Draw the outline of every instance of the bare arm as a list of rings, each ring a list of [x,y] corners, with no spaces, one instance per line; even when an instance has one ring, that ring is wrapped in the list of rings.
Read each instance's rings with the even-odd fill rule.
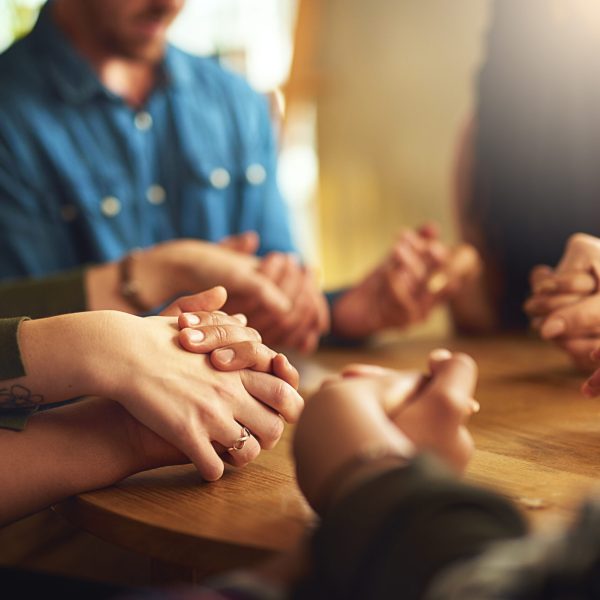
[[[185,457],[135,421],[122,407],[112,401],[96,399],[33,415],[25,432],[0,431],[0,455],[4,458],[0,463],[0,526],[37,511],[74,494],[110,485],[138,471],[163,465],[185,462]]]
[[[182,239],[162,243],[135,253],[129,265],[129,277],[138,289],[138,300],[149,310],[163,304],[173,298],[188,293],[194,293],[219,285],[226,287],[229,294],[229,300],[240,306],[235,310],[243,312],[245,303],[252,301],[264,310],[283,315],[290,309],[290,301],[269,278],[259,272],[259,261],[256,257],[235,251],[225,246],[193,239]],[[88,268],[86,275],[86,292],[89,310],[112,309],[135,313],[140,311],[124,298],[121,292],[121,267],[119,261]]]

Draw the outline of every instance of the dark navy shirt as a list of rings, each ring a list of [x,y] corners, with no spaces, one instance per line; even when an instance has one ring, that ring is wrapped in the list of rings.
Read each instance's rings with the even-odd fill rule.
[[[176,238],[198,238],[215,241],[227,235],[253,229],[261,235],[261,255],[271,250],[293,251],[286,206],[277,187],[275,150],[267,103],[239,77],[223,69],[213,59],[196,57],[171,46],[167,48],[157,85],[143,107],[136,110],[102,85],[89,63],[81,57],[51,20],[51,3],[44,8],[33,32],[0,55],[0,278],[47,274],[87,263],[115,260],[132,249]]]

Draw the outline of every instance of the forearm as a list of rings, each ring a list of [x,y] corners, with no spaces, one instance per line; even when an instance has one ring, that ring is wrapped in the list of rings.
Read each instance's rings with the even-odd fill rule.
[[[89,310],[117,310],[130,313],[148,312],[177,296],[201,290],[193,271],[196,267],[197,256],[207,244],[197,240],[174,240],[133,252],[120,260],[88,268],[86,272],[85,287]],[[136,303],[124,296],[123,290],[124,284],[135,287]]]
[[[32,407],[40,404],[57,402],[84,395],[109,393],[107,386],[108,378],[99,376],[110,367],[99,359],[107,354],[107,339],[119,343],[110,330],[117,332],[126,328],[121,326],[124,319],[137,319],[135,317],[116,312],[103,311],[91,313],[79,313],[22,322],[19,329],[19,345],[26,376],[0,381],[0,408]]]
[[[25,431],[19,432],[0,430],[0,455],[4,457],[0,464],[0,524],[5,524],[44,508],[74,494],[107,486],[145,467],[135,454],[131,440],[133,420],[125,410],[113,401],[94,399],[36,414],[31,418]]]

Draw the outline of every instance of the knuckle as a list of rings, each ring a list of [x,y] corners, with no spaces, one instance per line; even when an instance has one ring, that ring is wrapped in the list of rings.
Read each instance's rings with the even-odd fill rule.
[[[261,441],[261,446],[266,449],[272,449],[279,441],[285,429],[285,425],[281,418],[276,415],[270,415],[268,421],[265,425],[263,435]]]
[[[251,462],[255,460],[260,455],[261,449],[260,445],[256,442],[249,445],[246,458],[247,462]]]
[[[202,403],[197,409],[197,420],[208,430],[212,429],[216,424],[221,423],[226,419],[221,408],[214,403]]]
[[[272,400],[276,407],[281,410],[285,409],[288,401],[288,387],[286,383],[281,380],[277,380],[274,386],[272,393]]]
[[[248,333],[250,337],[259,342],[263,341],[262,340],[261,334],[255,329],[251,327],[245,327],[246,332]]]
[[[227,328],[221,325],[222,324],[213,325],[212,332],[216,342],[220,344],[226,344],[229,340],[229,336]]]

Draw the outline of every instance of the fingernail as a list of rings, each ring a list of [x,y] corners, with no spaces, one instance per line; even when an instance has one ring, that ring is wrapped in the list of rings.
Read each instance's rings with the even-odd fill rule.
[[[185,316],[187,323],[191,326],[200,324],[200,318],[196,315],[191,313],[187,313]]]
[[[558,336],[562,334],[566,331],[567,325],[566,321],[561,318],[551,318],[545,322],[541,328],[540,333],[543,339],[550,339]]]
[[[472,400],[471,405],[471,409],[473,414],[475,414],[479,412],[481,407],[480,406],[479,402],[475,401],[477,400]]]
[[[231,349],[222,349],[214,351],[219,361],[223,364],[228,364],[232,362],[235,357],[235,352]]]
[[[448,349],[436,349],[431,352],[429,356],[431,360],[438,362],[448,360],[452,358],[452,354]]]
[[[205,338],[205,335],[203,331],[199,330],[193,330],[188,333],[188,340],[193,343],[198,343],[202,342]]]

